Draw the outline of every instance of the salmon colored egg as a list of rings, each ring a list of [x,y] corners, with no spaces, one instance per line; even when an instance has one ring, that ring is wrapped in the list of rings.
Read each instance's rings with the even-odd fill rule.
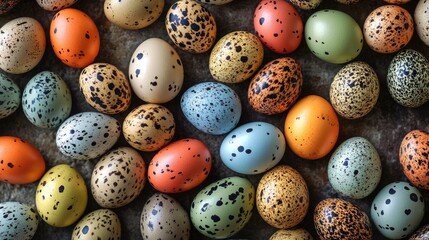
[[[292,107],[287,115],[285,122],[285,137],[290,148],[295,154],[304,159],[313,160],[321,158],[327,155],[333,148],[337,140],[339,133],[339,122],[335,111],[329,102],[317,95],[310,95],[301,99]]]
[[[13,184],[26,184],[34,182],[42,177],[45,171],[45,161],[43,157],[37,149],[29,143],[19,138],[10,136],[0,136],[0,181],[7,182]]]
[[[53,50],[58,58],[65,64],[74,68],[84,68],[93,62],[98,54],[100,46],[100,38],[98,30],[93,20],[83,12],[79,10],[70,8],[66,8],[56,13],[52,20],[50,27],[50,38]]]

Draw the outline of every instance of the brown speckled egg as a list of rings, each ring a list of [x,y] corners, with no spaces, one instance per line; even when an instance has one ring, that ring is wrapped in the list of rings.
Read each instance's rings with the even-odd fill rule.
[[[417,187],[422,189],[429,190],[429,161],[428,157],[429,153],[429,133],[422,131],[414,130],[406,134],[401,143],[399,154],[399,159],[403,169],[404,173],[410,182]]]
[[[409,2],[412,0],[383,0],[386,2],[390,4],[404,4]]]
[[[271,236],[269,240],[313,240],[313,238],[311,234],[306,230],[301,228],[297,229],[291,230],[286,230],[282,229],[278,230]]]
[[[254,35],[248,32],[242,31],[236,31],[226,35],[219,40],[214,47],[211,53],[209,61],[209,66],[210,72],[214,79],[227,83],[238,83],[244,81],[250,77],[255,73],[262,63],[264,54],[263,46],[259,39]]]
[[[314,9],[317,8],[322,1],[323,0],[290,0],[290,2],[301,9],[306,10]]]
[[[42,7],[44,10],[51,11],[58,11],[65,8],[70,6],[77,2],[77,0],[37,0],[37,2],[41,8]]]
[[[20,1],[21,0],[4,0],[0,1],[0,14],[4,14],[8,12],[16,6]]]
[[[422,240],[429,239],[429,224],[426,224],[417,230],[409,239],[410,240]]]
[[[414,25],[412,17],[406,9],[395,5],[384,5],[372,11],[365,20],[363,29],[365,40],[371,49],[379,53],[393,53],[405,47],[411,39],[414,31]]]
[[[414,12],[414,16],[416,27],[416,31],[420,39],[428,46],[429,46],[429,19],[428,15],[429,11],[429,0],[420,0],[418,3]]]
[[[263,175],[258,185],[256,195],[256,203],[258,212],[265,222],[276,228],[280,228],[284,229],[293,227],[299,224],[304,218],[307,213],[309,205],[309,195],[307,186],[303,178],[298,171],[289,166],[283,165],[279,165]]]
[[[203,6],[199,3],[192,0],[179,0],[171,6],[167,13],[165,23],[168,35],[175,45],[185,51],[192,53],[202,53],[207,51],[212,47],[215,42],[217,28],[215,20],[212,14]]]
[[[303,79],[300,65],[292,58],[287,57],[274,60],[266,64],[252,79],[248,89],[248,101],[254,110],[260,113],[271,115],[283,112],[290,108],[297,99],[300,93],[303,82]]]
[[[126,140],[131,146],[138,150],[145,151],[156,151],[171,141],[175,132],[175,121],[171,112],[166,108],[160,105],[154,104],[144,104],[134,109],[128,114],[123,123],[123,133]]]
[[[80,85],[80,89],[84,96],[87,103],[96,109],[97,111],[108,114],[116,114],[127,110],[131,102],[131,89],[130,84],[124,73],[113,65],[106,63],[94,63],[82,70],[79,80]]]
[[[351,239],[372,240],[372,230],[370,221],[367,215],[360,209],[351,203],[345,200],[337,198],[328,198],[318,203],[314,211],[314,224],[318,235],[322,240],[335,239]]]
[[[343,117],[349,119],[356,119],[364,116],[370,112],[374,107],[376,105],[379,94],[379,83],[377,75],[370,65],[364,62],[353,62],[343,67],[335,76],[330,88],[330,100],[337,113]]]

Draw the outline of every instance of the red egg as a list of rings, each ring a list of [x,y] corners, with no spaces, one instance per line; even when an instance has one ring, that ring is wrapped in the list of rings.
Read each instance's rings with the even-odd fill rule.
[[[254,15],[254,27],[257,34],[263,44],[276,53],[285,54],[290,53],[297,49],[302,39],[303,27],[303,23],[301,17],[292,4],[291,4],[285,0],[278,0],[274,1],[270,0],[262,0],[256,8]]]

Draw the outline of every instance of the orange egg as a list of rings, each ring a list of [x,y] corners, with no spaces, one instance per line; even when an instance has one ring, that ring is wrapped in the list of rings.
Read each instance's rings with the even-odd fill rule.
[[[60,11],[53,17],[50,27],[50,38],[53,49],[57,57],[65,64],[71,67],[78,68],[84,68],[93,62],[98,54],[100,46],[100,39],[98,30],[95,24],[91,18],[83,12],[76,9],[68,8]]]
[[[285,121],[285,137],[290,148],[295,154],[304,159],[313,160],[321,158],[327,155],[333,148],[337,140],[339,133],[339,124],[337,116],[331,104],[322,97],[314,95],[309,95],[298,101],[290,110]]]
[[[2,181],[14,184],[25,184],[34,182],[42,177],[42,176],[45,171],[45,160],[38,150],[30,144],[19,138],[10,136],[0,136],[0,181]]]

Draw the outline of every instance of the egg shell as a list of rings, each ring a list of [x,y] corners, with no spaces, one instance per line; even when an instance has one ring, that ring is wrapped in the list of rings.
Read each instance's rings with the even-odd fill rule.
[[[367,215],[360,208],[345,200],[338,198],[328,198],[318,203],[314,211],[314,224],[318,235],[320,239],[354,239],[371,240],[373,236],[371,223]]]
[[[76,0],[37,0],[37,2],[42,9],[49,11],[58,11],[68,7],[72,5],[78,1]]]
[[[345,63],[351,61],[359,55],[363,46],[363,37],[361,29],[358,23],[349,15],[343,12],[337,10],[325,9],[314,13],[309,17],[305,25],[305,39],[308,46],[312,53],[320,59],[330,63],[339,64]]]
[[[423,54],[411,49],[405,49],[395,55],[389,65],[387,73],[387,84],[389,92],[392,97],[396,102],[405,107],[419,107],[429,100],[429,61]]]
[[[330,101],[336,112],[341,116],[348,119],[355,119],[363,117],[371,111],[376,105],[379,95],[380,90],[379,87],[379,81],[375,72],[371,66],[364,62],[354,62],[348,64],[342,68],[340,70],[335,76],[330,87]]]
[[[141,29],[147,27],[156,21],[160,16],[163,10],[165,4],[165,0],[144,0],[140,1],[128,0],[106,0],[104,3],[104,13],[106,17],[109,21],[122,28],[130,30],[134,30]]]
[[[425,210],[424,200],[419,190],[407,182],[394,182],[387,185],[380,190],[372,202],[371,209],[371,218],[375,226],[384,237],[391,239],[400,239],[405,237],[414,232],[418,227],[424,216]]]
[[[4,74],[0,73],[0,119],[8,117],[16,111],[20,105],[21,101],[21,91],[17,84],[7,76]]]
[[[421,227],[416,231],[414,233],[409,239],[410,240],[420,240],[429,239],[429,224],[427,224]]]
[[[296,6],[303,10],[309,10],[317,8],[322,1],[323,0],[290,0],[291,3]]]
[[[45,161],[43,157],[40,153],[34,146],[20,138],[11,136],[0,136],[0,181],[1,181],[13,184],[29,184],[41,178],[45,171]]]
[[[290,108],[294,102],[298,99],[303,83],[303,78],[300,65],[295,59],[287,57],[276,59],[266,64],[252,79],[248,88],[248,100],[253,109],[259,113],[271,115],[283,112]]]
[[[284,54],[290,53],[296,50],[301,43],[303,31],[303,23],[301,17],[292,4],[284,0],[279,0],[275,1],[269,0],[262,0],[258,5],[255,10],[253,19],[253,23],[256,33],[263,44],[275,53]]]
[[[262,63],[264,54],[263,45],[256,36],[248,32],[242,31],[238,31],[229,33],[220,39],[215,45],[211,52],[209,60],[209,66],[210,72],[214,79],[221,82],[230,83],[238,83],[246,80],[252,76],[258,69]]]
[[[190,221],[188,213],[175,199],[165,194],[159,193],[155,193],[147,200],[143,208],[140,219],[140,230],[143,239],[151,240],[152,239],[181,239],[185,240],[190,239]]]
[[[338,2],[342,4],[350,5],[355,4],[361,1],[359,0],[335,0]]]
[[[130,84],[124,73],[116,67],[107,63],[95,63],[88,66],[81,71],[79,78],[79,82],[80,90],[84,96],[87,103],[100,112],[108,114],[115,114],[123,112],[128,109],[131,103],[131,96],[132,94]]]
[[[385,5],[377,8],[368,15],[363,25],[363,29],[365,40],[369,47],[374,51],[380,53],[391,53],[396,52],[405,47],[411,39],[414,31],[414,25],[412,17],[406,9],[395,5]]]
[[[28,17],[19,17],[8,22],[0,28],[0,68],[7,73],[18,74],[26,73],[34,68],[41,60],[44,54],[46,46],[46,41],[45,32],[41,24],[35,19]]]
[[[306,230],[302,228],[298,228],[298,229],[289,230],[281,229],[277,230],[269,239],[270,240],[313,240],[313,238],[311,234]]]
[[[231,2],[234,0],[196,0],[202,3],[204,3],[214,5],[223,5]]]
[[[230,132],[223,140],[220,149],[220,156],[224,164],[229,168],[236,172],[243,174],[257,174],[265,172],[275,166],[283,157],[286,147],[285,139],[283,133],[275,126],[271,124],[263,122],[252,122],[243,125]]]
[[[255,195],[255,191],[253,186],[249,180],[235,176],[221,179],[205,187],[196,195],[191,204],[190,214],[192,225],[202,234],[208,237],[216,239],[223,239],[232,236],[241,230],[251,218]]]
[[[38,183],[35,196],[36,207],[41,219],[51,226],[58,227],[64,227],[69,226],[76,222],[83,214],[86,208],[88,199],[87,187],[83,178],[77,170],[69,165],[65,164],[61,164],[55,166],[48,170]]]
[[[184,76],[184,71],[181,59],[173,47],[163,40],[159,38],[150,38],[141,43],[136,49],[133,54],[129,66],[129,77],[132,89],[137,96],[144,101],[150,103],[164,103],[169,101],[176,97],[180,91],[183,84]]]
[[[409,2],[412,0],[383,0],[386,2],[390,4],[404,4]]]
[[[0,216],[2,216],[0,223],[0,238],[3,240],[14,240],[18,239],[23,240],[31,240],[35,234],[38,226],[39,221],[39,217],[34,209],[26,204],[21,203],[17,202],[2,202],[0,205]]]
[[[299,100],[289,111],[286,117],[284,130],[287,143],[291,150],[300,157],[309,160],[315,160],[326,156],[334,147],[339,135],[339,122],[334,109],[324,98],[316,95],[309,95]]]
[[[8,12],[14,8],[20,1],[21,0],[4,0],[0,2],[0,14],[4,14]]]
[[[57,57],[65,64],[70,67],[77,68],[84,68],[94,61],[98,54],[100,46],[100,36],[97,27],[92,19],[85,13],[79,10],[71,8],[66,8],[56,13],[52,19],[50,26],[50,39],[53,50]]]
[[[173,115],[166,107],[155,104],[144,104],[132,110],[126,117],[123,123],[123,134],[127,142],[133,147],[138,150],[145,151],[154,151],[158,150],[170,142],[174,136],[175,130],[175,121]]]
[[[111,210],[107,209],[99,209],[89,213],[82,218],[74,228],[73,230],[71,240],[88,240],[97,239],[104,240],[102,239],[117,240],[121,240],[121,224],[119,218],[116,213]]]
[[[421,40],[428,46],[429,46],[429,20],[427,16],[427,14],[429,11],[429,1],[425,0],[419,0],[414,12],[415,28],[418,35]]]
[[[202,183],[207,177],[211,169],[212,164],[212,160],[210,152],[207,146],[202,142],[196,139],[188,139],[190,138],[176,141],[166,146],[157,153],[152,159],[148,167],[148,180],[152,187],[161,192],[170,193],[183,192],[194,188]]]
[[[217,30],[215,20],[213,16],[206,8],[196,1],[190,0],[179,0],[170,7],[166,15],[165,24],[168,34],[173,43],[181,49],[191,53],[202,53],[207,51],[212,47],[215,42]]]
[[[134,149],[127,147],[121,147],[111,151],[103,156],[94,167],[91,177],[91,191],[94,198],[99,205],[104,208],[116,208],[124,206],[128,204],[138,197],[145,185],[146,179],[146,165],[141,155]]]
[[[404,173],[407,178],[411,183],[417,187],[422,189],[429,190],[429,172],[428,168],[429,164],[429,160],[428,157],[429,151],[427,147],[429,144],[429,134],[426,132],[418,130],[412,130],[406,134],[402,140],[400,147],[399,154],[399,159]]]
[[[235,91],[229,87],[223,84],[214,82],[204,82],[195,85],[186,90],[181,99],[181,110],[188,121],[199,130],[205,133],[216,135],[224,134],[229,132],[237,125],[240,118],[241,117],[242,107],[240,99]]]
[[[309,205],[309,192],[305,181],[299,172],[287,165],[278,165],[263,175],[258,185],[256,192],[256,204],[259,214],[265,222],[276,228],[287,229],[298,225],[303,220],[307,213]]]
[[[50,71],[44,71],[35,75],[26,85],[23,91],[22,100],[22,109],[27,119],[34,125],[41,128],[56,128],[69,117],[72,106],[72,100],[71,93],[67,84],[58,74]]]
[[[355,199],[360,199],[366,197],[374,191],[380,181],[382,173],[382,168],[379,155],[375,147],[367,139],[360,137],[354,137],[346,140],[339,146],[332,155],[328,164],[328,179],[334,190],[347,197]]]
[[[56,144],[61,153],[74,159],[79,160],[87,160],[96,158],[107,152],[117,141],[120,135],[120,126],[117,120],[105,114],[93,112],[82,112],[72,116],[62,123],[57,132],[56,137]]]

